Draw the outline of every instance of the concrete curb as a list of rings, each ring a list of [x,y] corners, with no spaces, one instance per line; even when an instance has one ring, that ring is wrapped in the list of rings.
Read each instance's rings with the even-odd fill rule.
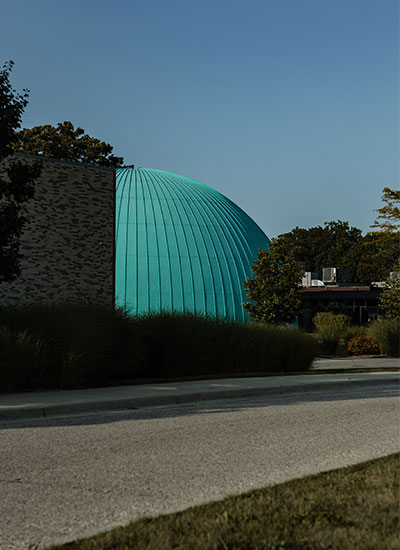
[[[164,395],[124,398],[115,400],[105,399],[97,401],[54,404],[50,404],[46,406],[24,406],[4,407],[0,408],[0,422],[9,421],[30,420],[67,415],[74,415],[126,410],[197,402],[222,399],[277,395],[300,393],[306,391],[316,391],[332,389],[343,389],[355,387],[365,387],[375,385],[387,385],[400,382],[398,377],[394,372],[392,376],[383,379],[375,378],[368,380],[357,380],[351,379],[326,382],[308,383],[299,383],[287,386],[278,386],[255,388],[247,388],[227,390],[209,391],[170,395]]]

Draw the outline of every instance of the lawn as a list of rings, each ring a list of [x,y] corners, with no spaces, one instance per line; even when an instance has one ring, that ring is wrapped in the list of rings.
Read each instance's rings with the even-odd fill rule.
[[[90,538],[57,546],[51,546],[51,550],[248,550],[400,550],[399,529],[399,453],[361,464],[295,480],[271,487],[228,498],[218,502],[194,507],[182,512],[151,519],[141,519],[130,524]]]

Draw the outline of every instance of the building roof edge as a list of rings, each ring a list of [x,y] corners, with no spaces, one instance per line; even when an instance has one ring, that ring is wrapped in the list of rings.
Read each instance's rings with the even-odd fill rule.
[[[81,166],[98,169],[108,171],[115,171],[117,168],[100,166],[96,164],[85,163],[77,161],[70,161],[61,159],[57,159],[49,157],[46,157],[42,155],[34,155],[16,152],[12,155],[24,158],[28,158],[44,160],[48,161],[77,166]]]

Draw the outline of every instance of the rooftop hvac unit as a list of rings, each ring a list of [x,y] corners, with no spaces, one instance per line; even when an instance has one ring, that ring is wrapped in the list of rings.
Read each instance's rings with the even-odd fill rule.
[[[322,273],[322,278],[323,282],[328,283],[336,283],[337,281],[337,269],[336,267],[333,267],[329,268],[323,268]]]
[[[329,268],[323,268],[323,273],[322,280],[326,283],[330,284],[349,283],[349,270],[346,268],[340,268],[333,267]]]
[[[323,281],[316,279],[311,281],[311,286],[316,287],[324,287],[325,285]]]
[[[318,273],[314,272],[305,272],[303,277],[302,278],[302,286],[305,287],[312,286],[312,281],[316,279],[318,279]]]

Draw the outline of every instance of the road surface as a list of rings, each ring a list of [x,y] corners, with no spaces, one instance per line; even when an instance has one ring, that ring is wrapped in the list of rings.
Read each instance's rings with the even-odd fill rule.
[[[123,524],[137,517],[174,511],[256,488],[386,455],[400,450],[398,384],[339,389],[329,389],[271,397],[224,400],[119,412],[3,423],[0,427],[0,550],[19,550],[43,548],[52,543],[90,534]]]

